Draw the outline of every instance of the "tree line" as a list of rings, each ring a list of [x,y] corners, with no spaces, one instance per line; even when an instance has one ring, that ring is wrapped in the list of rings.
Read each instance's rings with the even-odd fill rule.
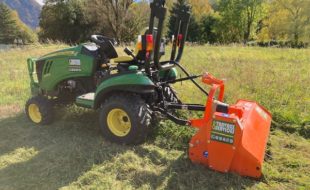
[[[41,41],[50,40],[57,40],[69,43],[76,43],[86,41],[93,34],[103,34],[103,35],[116,38],[120,42],[127,42],[134,41],[137,35],[143,27],[147,26],[149,11],[149,7],[148,2],[144,1],[136,3],[132,0],[56,0],[47,0],[45,5],[43,7],[40,18],[40,28],[39,37]]]
[[[243,43],[257,45],[272,45],[296,47],[302,47],[307,46],[310,41],[310,0],[166,0],[166,4],[169,10],[164,31],[167,38],[170,38],[173,32],[174,22],[172,11],[190,3],[192,15],[188,35],[188,41],[203,44],[205,43],[216,44]],[[113,37],[120,42],[132,42],[143,29],[148,26],[148,21],[150,12],[148,0],[142,0],[138,1],[130,0],[47,0],[42,9],[40,17],[40,26],[38,30],[38,37],[41,42],[45,42],[49,40],[66,42],[72,44],[87,41],[92,34],[102,34],[106,36]],[[0,11],[0,21],[3,20]],[[1,26],[0,24],[0,40],[1,38]],[[4,35],[8,32],[2,32]]]
[[[173,4],[172,10],[184,5],[189,2],[192,6],[192,10],[193,16],[189,28],[189,33],[188,40],[193,42],[206,43],[217,43],[221,44],[236,43],[242,43],[265,46],[273,45],[295,47],[304,47],[308,45],[310,41],[310,0],[220,0],[213,3],[206,0],[179,0]],[[170,18],[169,29],[173,26],[173,19]]]

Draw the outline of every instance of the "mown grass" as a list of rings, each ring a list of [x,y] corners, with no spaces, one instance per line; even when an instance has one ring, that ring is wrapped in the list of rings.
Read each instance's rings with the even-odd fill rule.
[[[239,99],[248,99],[257,101],[271,111],[274,119],[265,163],[263,168],[264,176],[259,180],[254,180],[233,174],[222,174],[191,163],[186,154],[187,144],[192,131],[185,127],[181,127],[169,122],[162,122],[152,138],[144,144],[139,146],[125,146],[109,143],[102,138],[98,125],[98,114],[94,111],[81,109],[76,107],[62,108],[57,109],[56,121],[52,125],[46,126],[37,126],[28,121],[23,112],[23,105],[30,95],[28,74],[25,61],[29,57],[35,57],[66,46],[61,45],[39,45],[0,53],[0,189],[162,189],[310,189],[310,143],[309,139],[310,103],[310,49],[305,50],[245,47],[215,47],[209,46],[187,47],[182,64],[194,73],[201,73],[206,70],[218,77],[226,79],[226,102],[232,103]],[[206,97],[198,91],[190,83],[185,82],[174,85],[185,102],[191,102],[204,103]],[[189,115],[193,117],[198,117],[194,113]]]

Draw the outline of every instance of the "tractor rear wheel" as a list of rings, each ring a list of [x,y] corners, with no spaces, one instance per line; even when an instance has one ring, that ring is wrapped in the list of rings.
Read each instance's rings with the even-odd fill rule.
[[[44,125],[49,124],[52,122],[53,116],[53,108],[52,104],[47,98],[40,96],[36,96],[31,98],[27,101],[25,108],[25,111],[28,118],[28,119],[37,124]]]
[[[144,142],[150,129],[151,119],[151,111],[148,106],[143,99],[139,96],[134,94],[129,94],[121,93],[119,94],[114,94],[105,100],[101,107],[100,116],[99,123],[100,121],[100,127],[105,138],[112,142],[124,144],[138,144]]]

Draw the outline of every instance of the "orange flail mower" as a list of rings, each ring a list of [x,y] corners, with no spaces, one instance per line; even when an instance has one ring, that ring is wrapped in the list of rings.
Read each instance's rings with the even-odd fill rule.
[[[262,173],[262,164],[264,159],[265,151],[269,133],[271,121],[271,114],[265,109],[255,102],[244,100],[239,100],[236,104],[228,106],[227,104],[222,103],[224,95],[224,82],[215,78],[211,74],[206,74],[201,78],[204,83],[212,86],[206,104],[204,116],[202,119],[194,119],[190,120],[190,125],[198,129],[198,131],[192,138],[189,144],[189,158],[195,163],[199,163],[207,166],[212,169],[222,172],[235,172],[243,176],[248,176],[256,178],[260,177]],[[215,95],[217,90],[219,90],[219,94],[217,100],[215,100]]]

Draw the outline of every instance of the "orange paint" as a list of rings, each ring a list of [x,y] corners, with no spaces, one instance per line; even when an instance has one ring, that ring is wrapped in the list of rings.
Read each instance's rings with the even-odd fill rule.
[[[190,120],[191,126],[198,128],[198,132],[193,136],[190,142],[189,155],[190,159],[195,163],[199,163],[207,166],[212,169],[222,172],[234,172],[240,175],[258,178],[261,176],[262,166],[271,123],[271,116],[269,112],[255,102],[240,100],[235,104],[228,107],[228,113],[224,113],[216,112],[214,108],[216,104],[215,98],[214,97],[217,90],[220,90],[217,100],[223,101],[224,93],[224,82],[215,78],[209,74],[205,74],[202,80],[204,83],[212,86],[207,100],[204,118],[200,119],[194,119]]]

